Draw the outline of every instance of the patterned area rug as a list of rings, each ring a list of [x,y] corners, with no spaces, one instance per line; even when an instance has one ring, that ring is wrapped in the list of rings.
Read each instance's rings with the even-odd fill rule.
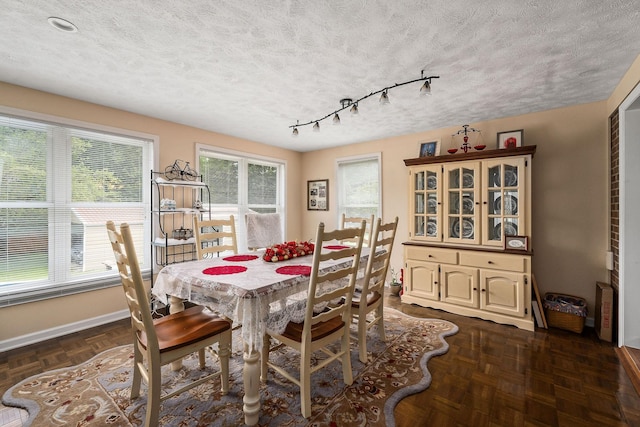
[[[427,369],[427,362],[431,357],[445,354],[449,347],[443,338],[457,332],[457,326],[445,320],[409,317],[394,309],[385,308],[387,341],[380,342],[375,326],[368,333],[369,360],[366,365],[359,362],[356,342],[352,340],[352,366],[354,373],[354,383],[346,388],[342,380],[341,363],[335,362],[312,375],[312,418],[304,419],[300,412],[298,387],[271,371],[267,384],[261,386],[261,413],[258,426],[394,426],[393,409],[402,397],[427,389],[431,381],[431,375]],[[30,413],[26,426],[141,426],[144,420],[146,405],[146,389],[143,382],[141,396],[133,401],[129,398],[132,373],[133,350],[131,344],[105,351],[82,365],[47,372],[29,378],[9,389],[2,398],[4,405],[24,408]],[[241,339],[234,336],[234,350],[230,365],[230,393],[221,396],[219,381],[209,382],[165,401],[161,406],[160,423],[164,426],[243,426],[242,399],[243,395]],[[164,387],[171,387],[193,376],[199,377],[203,373],[197,368],[197,357],[191,356],[184,361],[185,369],[173,373],[168,366],[163,368]],[[271,358],[286,366],[298,367],[297,352],[283,349],[271,353]],[[218,363],[212,364],[209,355],[206,369],[217,369]],[[352,325],[352,336],[356,330]]]

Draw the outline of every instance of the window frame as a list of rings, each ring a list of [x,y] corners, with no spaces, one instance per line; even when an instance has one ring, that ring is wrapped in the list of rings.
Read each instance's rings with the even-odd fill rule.
[[[278,185],[276,197],[278,200],[276,204],[276,213],[280,213],[282,218],[283,236],[286,236],[286,189],[287,163],[285,159],[276,158],[240,151],[228,149],[202,143],[196,143],[196,159],[195,163],[200,174],[200,156],[204,153],[209,153],[222,159],[231,160],[237,160],[239,163],[238,169],[239,173],[238,180],[238,205],[217,205],[222,206],[237,207],[237,217],[235,217],[238,249],[240,253],[247,251],[246,226],[244,219],[245,214],[249,212],[249,207],[258,207],[266,205],[259,205],[249,204],[248,183],[248,170],[247,165],[250,163],[278,167]],[[215,193],[215,188],[210,187],[211,194]]]
[[[148,182],[149,171],[158,163],[159,136],[155,135],[58,116],[8,107],[0,105],[0,115],[26,121],[40,122],[65,129],[66,134],[81,131],[107,134],[113,136],[140,140],[142,145],[148,142],[148,148],[143,149],[142,189],[143,193],[142,204],[145,208],[144,222],[143,253],[139,255],[139,260],[143,261],[141,270],[146,278],[150,277],[151,267],[151,248],[147,243],[150,239],[150,219],[146,212],[150,203],[150,186]],[[107,288],[122,285],[116,269],[99,274],[91,274],[75,278],[67,272],[62,274],[64,281],[60,281],[60,264],[49,258],[49,276],[47,280],[0,285],[0,308],[15,305]],[[53,172],[52,166],[57,155],[56,150],[51,150],[47,157],[47,201],[33,203],[31,207],[37,206],[55,209],[59,201],[53,199],[50,194],[54,188],[59,191],[60,183],[51,180],[50,176]],[[71,153],[69,143],[64,146],[64,175],[70,177]],[[54,247],[64,255],[70,252],[70,248],[61,249],[63,243],[49,239],[49,253]],[[66,203],[69,208],[83,204],[71,200]],[[50,136],[47,141],[51,149],[54,142]],[[65,189],[71,195],[71,185],[66,185]]]
[[[335,159],[335,171],[334,182],[336,182],[336,223],[340,224],[342,215],[345,211],[345,207],[349,205],[344,202],[343,186],[340,183],[340,169],[341,165],[353,163],[358,163],[369,160],[377,160],[378,188],[378,194],[377,209],[375,213],[376,218],[381,217],[382,213],[382,202],[383,198],[382,191],[382,152],[375,152],[345,157]]]

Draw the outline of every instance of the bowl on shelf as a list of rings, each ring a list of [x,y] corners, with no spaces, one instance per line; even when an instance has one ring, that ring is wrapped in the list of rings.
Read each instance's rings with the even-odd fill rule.
[[[449,152],[447,153],[453,154],[457,152],[459,150],[456,148],[451,148],[447,150]]]
[[[487,147],[485,146],[487,145],[477,145],[473,147],[477,150],[482,150]]]

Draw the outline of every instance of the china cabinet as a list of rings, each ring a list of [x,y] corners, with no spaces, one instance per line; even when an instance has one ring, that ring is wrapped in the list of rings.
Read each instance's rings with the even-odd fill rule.
[[[193,220],[195,215],[210,218],[210,189],[202,180],[192,181],[173,179],[167,179],[164,172],[157,172],[151,171],[151,222],[152,226],[151,235],[151,240],[153,264],[160,267],[179,262],[189,261],[196,259],[195,240],[193,236]]]
[[[402,301],[512,325],[529,330],[534,330],[534,320],[531,313],[531,259],[532,255],[531,198],[531,163],[536,146],[527,146],[504,150],[492,150],[405,160],[409,178],[409,241],[404,243],[405,272]],[[515,247],[505,247],[505,236],[517,236]]]

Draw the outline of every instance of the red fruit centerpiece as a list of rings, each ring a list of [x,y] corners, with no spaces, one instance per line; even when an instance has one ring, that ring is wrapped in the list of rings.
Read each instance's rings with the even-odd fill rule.
[[[274,245],[266,249],[262,259],[269,262],[277,262],[299,257],[313,254],[315,245],[307,241],[303,242],[290,241]]]

